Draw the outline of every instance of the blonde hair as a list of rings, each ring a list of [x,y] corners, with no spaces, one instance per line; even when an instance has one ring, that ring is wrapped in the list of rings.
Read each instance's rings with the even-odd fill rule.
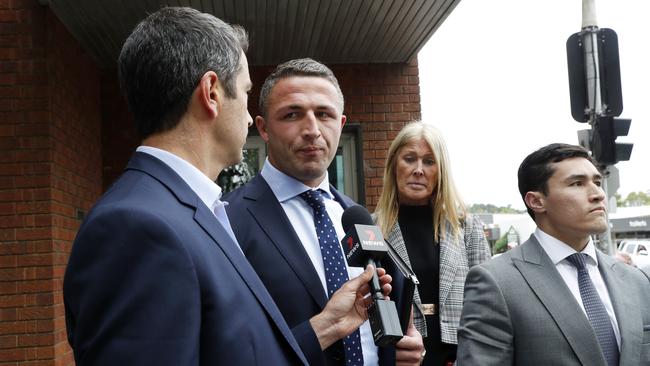
[[[467,214],[466,207],[458,193],[452,177],[448,153],[444,140],[440,131],[431,125],[417,120],[406,125],[399,133],[391,144],[389,148],[384,170],[383,187],[376,210],[378,224],[384,235],[388,235],[397,220],[399,211],[398,194],[396,179],[396,161],[401,148],[410,143],[422,139],[428,144],[434,154],[436,163],[438,167],[437,182],[431,198],[433,209],[433,219],[434,237],[436,241],[448,234],[444,229],[446,221],[450,224],[452,230],[451,234],[455,236],[461,235],[461,228]]]

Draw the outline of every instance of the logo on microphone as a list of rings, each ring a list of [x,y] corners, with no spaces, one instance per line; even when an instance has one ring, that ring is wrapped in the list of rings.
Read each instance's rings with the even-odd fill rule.
[[[360,241],[364,247],[370,250],[384,250],[384,245],[383,240],[378,228],[374,226],[366,225],[362,225],[365,227],[359,229],[359,237]]]
[[[352,249],[352,248],[354,245],[354,241],[353,237],[349,236],[347,240],[348,245],[348,249]]]

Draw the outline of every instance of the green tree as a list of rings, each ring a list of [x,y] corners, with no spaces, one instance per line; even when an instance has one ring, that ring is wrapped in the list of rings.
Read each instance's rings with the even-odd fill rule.
[[[614,194],[614,196],[616,200],[617,207],[624,207],[624,201],[620,193],[618,193],[618,192]]]
[[[620,200],[620,195],[616,194],[617,202],[618,205],[624,207],[628,207],[643,206],[650,205],[650,190],[645,192],[640,191],[636,192],[630,192],[624,200]]]
[[[491,204],[484,204],[473,204],[468,206],[469,212],[474,214],[481,213],[491,213],[496,214],[494,213],[508,214],[525,213],[525,211],[512,208],[510,204],[504,207],[502,206],[498,206]]]
[[[508,241],[507,237],[507,233],[506,233],[500,237],[495,243],[492,250],[493,254],[503,253],[503,252],[507,251],[507,245]]]

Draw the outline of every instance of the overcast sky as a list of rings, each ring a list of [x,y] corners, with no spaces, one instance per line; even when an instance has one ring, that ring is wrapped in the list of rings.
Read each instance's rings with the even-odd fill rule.
[[[523,209],[524,205],[517,191],[516,171],[523,158],[535,149],[552,142],[577,143],[577,131],[590,127],[571,118],[566,55],[566,40],[572,34],[580,31],[582,19],[582,0],[557,0],[535,1],[509,0],[461,0],[456,8],[420,52],[419,61],[423,120],[437,125],[445,137],[450,151],[454,177],[466,203],[489,203]],[[620,174],[620,192],[624,197],[629,191],[650,191],[650,59],[650,29],[648,25],[650,0],[596,0],[598,27],[614,29],[618,35],[624,109],[621,117],[633,119],[629,135],[616,141],[634,143],[631,161],[617,163]]]

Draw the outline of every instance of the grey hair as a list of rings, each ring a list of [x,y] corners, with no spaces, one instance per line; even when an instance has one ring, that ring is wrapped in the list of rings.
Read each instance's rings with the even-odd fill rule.
[[[248,38],[244,29],[238,26],[232,26],[213,16],[188,7],[165,7],[153,13],[138,24],[123,45],[118,61],[118,73],[122,90],[134,115],[138,132],[142,138],[174,128],[186,110],[191,96],[202,76],[209,71],[213,71],[217,74],[227,96],[234,99],[236,92],[236,76],[239,72],[241,54],[248,49]]]

